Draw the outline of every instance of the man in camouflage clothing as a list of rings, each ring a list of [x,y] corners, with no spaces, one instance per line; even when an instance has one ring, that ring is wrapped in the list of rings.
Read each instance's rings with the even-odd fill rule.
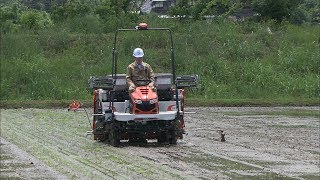
[[[140,48],[136,48],[133,52],[133,56],[135,60],[134,62],[130,64],[127,68],[126,79],[129,88],[129,92],[131,93],[134,92],[136,87],[139,86],[137,80],[149,80],[151,81],[148,86],[152,87],[155,92],[156,90],[154,84],[155,78],[154,80],[154,75],[153,71],[151,67],[148,63],[143,62],[143,58],[144,54],[142,49]]]

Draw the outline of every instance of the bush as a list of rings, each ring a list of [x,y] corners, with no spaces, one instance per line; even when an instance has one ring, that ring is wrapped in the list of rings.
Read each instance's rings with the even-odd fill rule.
[[[71,32],[86,33],[86,34],[95,33],[95,34],[102,33],[102,25],[100,22],[98,17],[93,15],[86,15],[82,17],[78,16],[77,16],[68,20],[66,24],[67,25],[69,26]]]
[[[38,38],[40,47],[45,55],[49,56],[55,56],[60,55],[65,51],[72,47],[71,41],[72,43],[72,37],[70,33],[64,30],[54,28],[52,29],[47,29],[43,30],[38,33],[39,34]]]
[[[77,17],[82,17],[92,13],[92,11],[91,6],[83,1],[76,0],[74,1],[68,1],[65,5],[61,6],[54,6],[52,9],[51,15],[53,20],[56,22],[63,22],[63,21]]]
[[[290,18],[289,19],[292,24],[302,24],[306,22],[310,22],[310,19],[308,15],[307,11],[301,8],[299,8],[295,9],[290,15]]]
[[[21,12],[26,8],[23,6],[19,6],[18,4],[14,4],[11,6],[4,6],[0,7],[0,23],[1,33],[15,32],[20,28],[19,19]]]
[[[23,12],[20,17],[21,25],[26,28],[29,29],[37,31],[37,30],[47,28],[52,26],[53,24],[50,17],[46,12],[42,11],[29,10],[24,12]]]

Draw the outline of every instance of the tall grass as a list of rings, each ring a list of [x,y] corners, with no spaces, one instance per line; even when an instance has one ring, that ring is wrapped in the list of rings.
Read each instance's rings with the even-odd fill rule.
[[[319,63],[320,57],[319,43],[320,31],[319,26],[297,26],[285,24],[244,22],[238,23],[220,19],[210,21],[180,22],[170,19],[159,19],[150,17],[141,17],[141,20],[148,22],[150,27],[168,27],[172,28],[174,35],[175,57],[178,74],[199,74],[201,79],[199,87],[188,91],[188,97],[204,99],[277,99],[286,98],[290,99],[319,98],[320,91],[319,78],[320,67]],[[31,32],[6,34],[1,35],[1,85],[0,100],[39,100],[62,99],[89,99],[92,95],[86,90],[89,76],[96,75],[106,75],[111,73],[111,67],[113,40],[113,33],[105,34],[99,33],[73,33],[60,27],[41,31],[36,34]],[[145,59],[157,73],[170,72],[170,46],[167,34],[144,31],[138,34],[130,33],[119,33],[118,46],[118,73],[125,73],[126,66],[132,61],[132,50],[136,47],[143,47],[146,55]],[[268,32],[266,28],[270,28],[272,33]]]

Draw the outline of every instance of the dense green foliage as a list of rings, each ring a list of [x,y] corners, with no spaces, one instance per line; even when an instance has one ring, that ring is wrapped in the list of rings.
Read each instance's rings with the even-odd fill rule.
[[[234,22],[222,17],[204,21],[168,19],[160,19],[152,14],[141,16],[129,13],[130,9],[124,1],[118,1],[105,0],[96,6],[87,6],[83,4],[68,4],[56,7],[49,13],[38,10],[29,9],[22,5],[6,6],[1,8],[0,66],[1,74],[1,85],[0,100],[28,100],[91,99],[91,93],[86,90],[88,77],[95,75],[101,76],[111,73],[111,65],[114,30],[118,28],[132,28],[139,22],[148,22],[150,27],[171,27],[174,33],[175,56],[178,74],[199,74],[201,82],[197,89],[188,90],[188,97],[203,99],[306,99],[319,98],[320,88],[319,66],[320,52],[320,30],[319,25],[304,24],[299,26],[286,23],[277,23],[273,21],[259,22],[250,21]],[[137,34],[131,33],[121,33],[118,40],[118,73],[124,73],[126,67],[132,60],[131,55],[134,48],[139,46],[145,49],[146,56],[145,60],[150,64],[156,73],[170,72],[170,59],[168,39],[167,34],[142,31]],[[121,2],[121,4],[111,4]]]
[[[187,18],[191,18],[197,20],[205,18],[205,16],[241,16],[237,18],[248,18],[249,14],[249,18],[263,21],[272,19],[280,22],[284,20],[287,20],[295,24],[301,24],[307,22],[316,23],[320,23],[320,2],[317,0],[195,0],[177,0],[177,5],[170,9],[169,14],[173,16],[177,16],[181,19]],[[244,7],[250,10],[249,12],[243,11]]]

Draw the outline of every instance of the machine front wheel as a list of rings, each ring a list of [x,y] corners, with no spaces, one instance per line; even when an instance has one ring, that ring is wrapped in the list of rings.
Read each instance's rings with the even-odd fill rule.
[[[176,131],[174,130],[170,132],[169,135],[169,139],[168,137],[169,141],[169,145],[170,144],[176,145],[177,144],[177,140]]]
[[[165,143],[167,139],[166,138],[166,133],[160,133],[160,134],[157,139],[158,143],[163,144],[161,143]]]
[[[109,137],[109,141],[110,145],[115,146],[113,147],[118,147],[120,144],[120,139],[118,130],[114,128],[113,127],[110,131]]]

